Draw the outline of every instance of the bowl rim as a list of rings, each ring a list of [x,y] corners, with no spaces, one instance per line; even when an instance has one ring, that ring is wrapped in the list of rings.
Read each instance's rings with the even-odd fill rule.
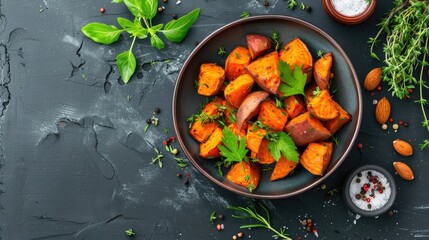
[[[348,174],[345,181],[344,181],[342,193],[343,193],[343,198],[348,208],[353,212],[362,216],[369,217],[373,217],[378,216],[388,211],[393,205],[395,201],[397,194],[397,189],[394,177],[384,168],[380,166],[372,164],[366,164],[351,170]],[[374,170],[379,172],[385,176],[389,183],[391,190],[391,195],[389,199],[384,206],[376,210],[372,211],[368,211],[358,208],[352,201],[350,195],[350,189],[349,187],[354,177],[360,172],[365,170]]]
[[[279,199],[294,196],[304,192],[318,185],[335,171],[344,161],[351,150],[358,135],[362,119],[362,95],[359,81],[352,63],[345,52],[336,41],[321,29],[303,20],[294,17],[279,15],[262,15],[260,16],[254,16],[237,20],[223,26],[214,31],[201,41],[195,49],[190,54],[184,63],[177,77],[173,93],[172,104],[172,109],[173,125],[177,139],[183,151],[188,159],[197,170],[213,182],[223,188],[237,194],[248,197],[263,199]],[[179,86],[183,78],[187,66],[193,58],[205,44],[220,33],[237,25],[245,24],[250,22],[265,21],[270,19],[275,20],[282,20],[294,22],[310,29],[325,37],[332,45],[336,47],[350,68],[352,79],[356,86],[357,98],[357,116],[353,115],[356,120],[356,127],[353,132],[351,141],[337,162],[332,167],[329,172],[325,174],[312,183],[298,190],[292,192],[279,194],[259,194],[254,192],[242,191],[225,184],[214,177],[203,169],[192,156],[185,145],[179,130],[180,127],[175,119],[177,119],[177,101]]]

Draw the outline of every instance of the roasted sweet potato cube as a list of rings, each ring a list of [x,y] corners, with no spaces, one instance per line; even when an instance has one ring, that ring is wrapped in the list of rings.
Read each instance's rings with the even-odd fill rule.
[[[281,156],[279,160],[277,162],[271,175],[270,180],[270,181],[274,181],[285,177],[293,170],[295,169],[299,162],[296,162],[289,160],[283,156]]]
[[[243,187],[252,189],[252,190],[256,189],[259,183],[260,179],[260,168],[259,164],[254,163],[250,163],[250,164],[244,161],[243,162],[234,164],[231,168],[226,175],[226,178],[232,182]]]
[[[313,97],[307,106],[307,110],[314,116],[321,120],[328,120],[336,118],[339,114],[337,109],[336,104],[332,99],[328,91],[329,90],[321,90],[318,94],[317,96]]]
[[[269,95],[270,94],[264,91],[255,91],[246,96],[239,108],[236,115],[237,117],[237,124],[239,128],[242,128],[243,124],[251,118],[255,116],[259,113],[260,107],[261,102],[265,101]]]
[[[280,84],[280,73],[278,67],[279,57],[278,52],[275,51],[265,55],[249,64],[249,65],[245,67],[247,71],[255,80],[258,85],[263,89],[268,92],[273,94],[277,94],[278,88]]]
[[[305,88],[304,92],[306,97],[306,101],[307,103],[311,101],[314,97],[315,96],[314,93],[318,92],[316,91],[315,91],[317,87],[317,85],[313,83],[309,83],[311,84],[308,84]]]
[[[258,116],[258,120],[263,124],[268,127],[273,131],[278,132],[278,131],[282,131],[288,119],[287,113],[282,108],[278,108],[276,105],[275,101],[273,99],[269,99],[269,100],[262,102],[260,108]]]
[[[285,128],[285,132],[289,134],[292,139],[297,146],[304,146],[312,142],[323,141],[329,138],[331,134],[323,125],[320,120],[311,115],[308,111],[296,117],[288,122]]]
[[[205,142],[216,128],[218,126],[216,122],[211,122],[203,123],[201,119],[202,118],[197,118],[192,124],[190,130],[190,135],[196,140],[201,143]]]
[[[322,176],[326,166],[330,163],[327,161],[327,157],[329,154],[329,148],[325,143],[311,142],[304,151],[300,158],[300,161],[301,165],[311,173],[315,175],[319,175]]]
[[[330,82],[330,80],[333,76],[332,72],[331,74],[331,70],[333,63],[333,57],[332,52],[329,52],[315,62],[314,67],[313,73],[317,86],[322,90],[327,90]]]
[[[328,148],[326,155],[324,156],[323,171],[329,166],[331,160],[334,147],[334,143],[332,142],[320,142],[320,143]]]
[[[334,134],[348,122],[350,121],[351,117],[351,115],[346,111],[337,103],[335,102],[336,109],[337,109],[339,113],[337,117],[333,119],[329,120],[325,122],[325,127],[332,133],[330,134]]]
[[[263,139],[267,133],[264,129],[256,127],[249,126],[247,130],[246,145],[249,150],[251,150],[252,154],[255,158],[258,152]]]
[[[203,158],[210,159],[218,158],[222,155],[220,155],[220,151],[218,147],[222,142],[223,134],[223,130],[219,127],[217,127],[211,134],[206,142],[200,144],[200,151],[199,155]]]
[[[226,77],[228,81],[232,81],[236,79],[238,77],[246,73],[245,66],[247,66],[251,61],[251,57],[250,53],[248,49],[242,46],[236,46],[238,47],[234,48],[228,56],[225,63],[225,67]]]
[[[307,74],[307,83],[311,81],[312,77],[312,73],[313,59],[311,54],[304,42],[302,42],[299,38],[295,38],[284,46],[280,51],[279,55],[279,59],[282,60],[290,65],[293,72],[295,65],[301,67],[303,73]]]
[[[266,36],[259,34],[246,34],[246,39],[249,51],[252,59],[254,59],[262,55],[266,52],[270,50],[272,45],[271,39]]]
[[[224,91],[224,95],[227,102],[236,108],[239,108],[244,99],[251,91],[251,89],[254,83],[254,79],[248,74],[243,74],[232,81],[227,85]]]
[[[236,123],[232,123],[228,125],[228,127],[234,135],[241,138],[246,137],[246,131],[247,129],[243,127],[240,130],[238,127]],[[247,128],[247,125],[246,126]]]
[[[223,85],[225,78],[225,72],[223,68],[219,66],[214,63],[205,63],[200,66],[200,68],[198,80],[198,94],[205,96],[213,96],[217,94]]]
[[[271,154],[268,147],[269,141],[268,139],[263,139],[260,145],[257,155],[258,162],[261,164],[270,164],[274,162],[275,162],[275,160]]]
[[[287,97],[283,100],[283,102],[284,108],[288,116],[289,121],[290,120],[303,113],[306,112],[306,106],[300,97],[296,95],[291,96]]]
[[[203,107],[202,112],[207,116],[218,117],[221,113],[223,111],[222,108],[226,103],[221,97],[216,97],[211,101],[209,102]]]

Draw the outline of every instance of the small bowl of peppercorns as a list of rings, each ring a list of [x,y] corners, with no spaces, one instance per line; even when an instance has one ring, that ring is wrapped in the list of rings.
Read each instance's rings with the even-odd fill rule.
[[[378,216],[388,211],[392,206],[395,200],[397,192],[395,182],[393,176],[388,171],[381,167],[376,165],[364,165],[352,171],[344,183],[343,188],[343,195],[345,203],[351,211],[362,216],[371,217]]]

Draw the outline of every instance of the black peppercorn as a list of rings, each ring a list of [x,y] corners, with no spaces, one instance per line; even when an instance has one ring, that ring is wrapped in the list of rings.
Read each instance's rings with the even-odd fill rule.
[[[181,178],[182,176],[182,174],[181,173],[177,173],[176,176],[177,178]]]
[[[367,205],[368,209],[371,209],[373,207],[371,206],[373,205],[369,204]]]
[[[357,200],[360,200],[361,198],[361,194],[356,194],[355,196]]]
[[[157,106],[154,110],[154,113],[159,114],[161,111],[162,110],[158,107]]]
[[[391,210],[389,210],[387,214],[388,214],[389,217],[393,216],[394,212]]]
[[[356,181],[358,183],[362,182],[361,181],[360,178],[357,178]]]
[[[266,8],[267,6],[268,8],[269,4],[268,0],[264,0],[264,3],[263,3]]]
[[[188,185],[190,183],[189,178],[187,178],[182,182],[186,185]]]
[[[178,15],[177,14],[173,14],[172,17],[172,18],[176,20],[177,18],[178,20]]]
[[[305,11],[309,12],[313,11],[312,10],[311,6],[306,6],[305,9]]]
[[[151,118],[148,118],[146,121],[147,124],[151,124],[152,122]]]
[[[219,220],[223,220],[224,219],[224,215],[223,214],[219,214],[218,217]]]
[[[372,176],[372,172],[370,171],[369,170],[367,174],[370,176]]]
[[[356,175],[359,177],[363,176],[362,175],[362,173],[360,172]]]
[[[164,11],[164,8],[162,7],[158,7],[157,11],[160,13]]]

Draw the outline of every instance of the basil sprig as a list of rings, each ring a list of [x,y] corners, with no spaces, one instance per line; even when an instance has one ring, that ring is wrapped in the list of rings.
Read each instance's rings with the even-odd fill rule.
[[[153,25],[152,20],[156,15],[158,7],[158,0],[113,0],[112,3],[124,3],[128,9],[135,17],[133,21],[120,17],[116,19],[122,30],[113,25],[108,25],[103,23],[95,22],[90,23],[82,27],[82,33],[95,42],[102,44],[110,44],[118,41],[121,33],[125,32],[131,35],[132,39],[132,43],[129,50],[117,55],[116,60],[121,77],[124,83],[128,83],[135,71],[136,67],[136,59],[132,51],[136,38],[141,39],[146,39],[149,35],[151,46],[160,50],[165,47],[164,41],[159,37],[159,33],[162,33],[166,39],[172,42],[181,42],[186,36],[190,28],[198,18],[200,11],[199,7],[176,20],[172,20],[166,24],[161,24]]]

